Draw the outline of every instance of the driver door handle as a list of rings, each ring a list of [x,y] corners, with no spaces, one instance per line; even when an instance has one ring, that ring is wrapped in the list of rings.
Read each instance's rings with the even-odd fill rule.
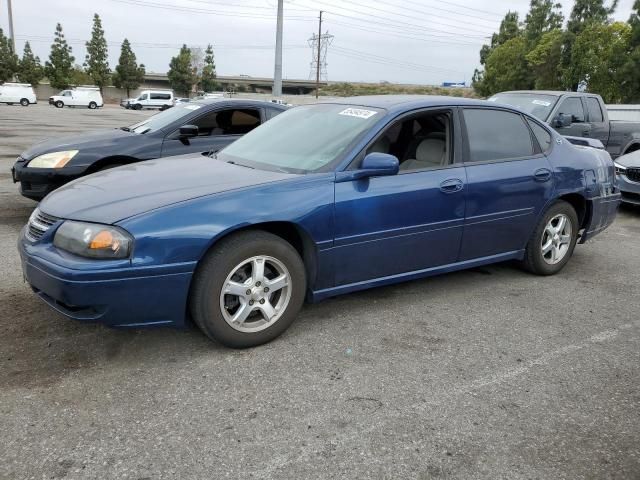
[[[444,193],[450,194],[458,192],[463,190],[463,184],[462,180],[455,178],[449,179],[443,181],[440,185],[440,190]]]

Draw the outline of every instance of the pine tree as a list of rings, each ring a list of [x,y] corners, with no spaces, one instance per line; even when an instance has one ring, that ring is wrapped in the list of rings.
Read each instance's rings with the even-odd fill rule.
[[[213,48],[211,44],[209,44],[205,52],[204,65],[202,72],[201,81],[201,88],[206,92],[214,91],[217,87],[216,76],[216,67],[215,65]]]
[[[118,88],[126,89],[127,97],[130,97],[130,90],[135,89],[143,82],[145,73],[145,68],[143,64],[138,65],[136,61],[136,57],[129,42],[125,37],[121,47],[121,53],[119,58],[119,62],[115,69],[113,76],[113,83]]]
[[[44,72],[52,87],[62,89],[68,88],[72,83],[72,77],[73,67],[75,59],[72,55],[72,49],[67,43],[63,33],[61,24],[59,22],[56,27],[54,43],[52,45],[49,57],[49,61],[46,62]]]
[[[92,79],[94,84],[99,87],[101,92],[104,86],[108,84],[110,73],[108,62],[108,51],[107,44],[99,15],[95,13],[93,19],[92,33],[90,41],[86,42],[86,48],[87,52],[85,62],[86,71]]]
[[[625,64],[622,68],[620,77],[621,79],[622,101],[626,103],[635,103],[640,102],[640,0],[635,0],[633,7],[633,12],[628,22],[631,27],[631,35],[629,43],[629,50]]]
[[[38,85],[44,74],[39,57],[35,56],[28,41],[24,44],[23,57],[19,64],[18,77],[21,82],[28,83],[34,86]]]
[[[530,9],[525,18],[524,34],[529,46],[533,48],[544,34],[553,30],[561,29],[564,19],[562,12],[562,5],[558,3],[553,4],[552,0],[531,0]]]
[[[170,68],[168,72],[168,79],[173,89],[183,93],[187,97],[196,80],[191,65],[191,53],[189,49],[186,45],[183,45],[178,55],[172,58],[170,62]]]
[[[13,49],[11,41],[6,37],[0,28],[0,84],[1,84],[12,79],[17,72],[19,63],[18,58]]]

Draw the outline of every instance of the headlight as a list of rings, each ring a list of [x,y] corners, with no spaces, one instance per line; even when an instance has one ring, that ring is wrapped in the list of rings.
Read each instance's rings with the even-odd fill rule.
[[[117,227],[73,221],[65,221],[56,231],[53,244],[57,247],[68,252],[85,257],[107,259],[123,259],[129,256],[133,243],[133,238],[125,231]]]
[[[627,168],[615,162],[614,161],[615,173],[618,174],[625,174],[627,169]]]
[[[63,168],[78,152],[78,150],[54,152],[37,156],[29,162],[27,166],[30,168]]]

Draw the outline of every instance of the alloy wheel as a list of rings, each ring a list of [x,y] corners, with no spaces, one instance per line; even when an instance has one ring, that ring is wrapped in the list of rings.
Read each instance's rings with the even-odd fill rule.
[[[567,254],[570,248],[572,239],[572,226],[571,221],[567,215],[563,214],[558,214],[551,218],[547,224],[543,233],[541,241],[541,251],[543,259],[547,264],[553,265],[559,263]]]

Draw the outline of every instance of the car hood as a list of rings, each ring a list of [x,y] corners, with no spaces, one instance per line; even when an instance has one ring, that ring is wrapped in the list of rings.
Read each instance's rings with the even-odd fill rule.
[[[625,167],[640,168],[640,150],[618,157],[615,162]]]
[[[260,170],[227,163],[198,154],[163,158],[137,163],[102,171],[69,183],[48,195],[40,204],[40,209],[47,214],[61,218],[104,223],[113,223],[161,207],[199,197],[295,177],[297,175]]]
[[[57,151],[72,150],[80,150],[88,148],[95,148],[108,147],[112,146],[120,139],[131,136],[136,134],[119,129],[111,129],[109,130],[102,130],[64,137],[46,140],[35,145],[22,153],[21,157],[27,160],[30,160],[40,155]]]

